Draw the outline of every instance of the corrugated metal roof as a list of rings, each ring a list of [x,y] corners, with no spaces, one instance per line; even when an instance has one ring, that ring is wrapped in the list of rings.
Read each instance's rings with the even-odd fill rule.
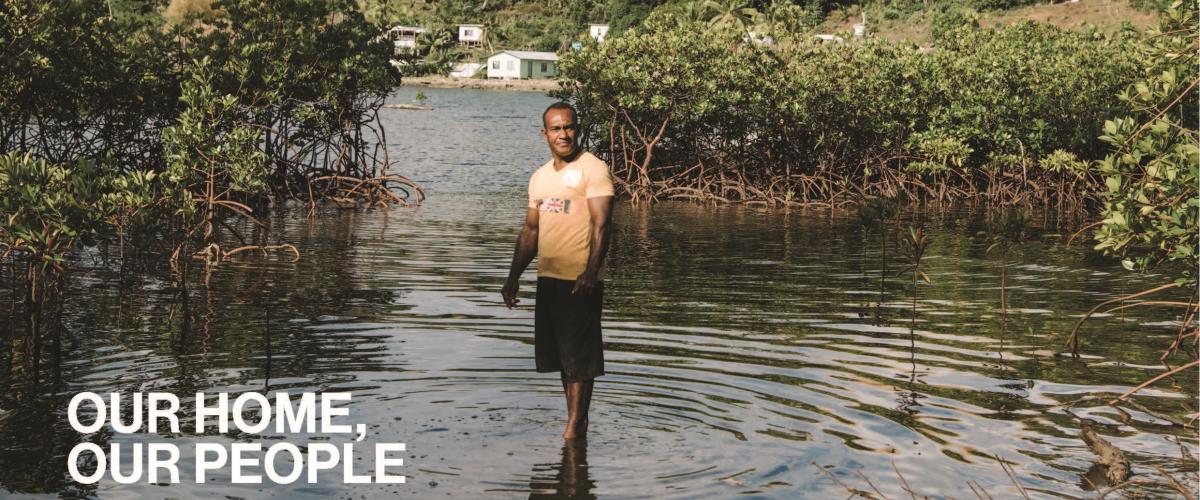
[[[559,59],[555,53],[549,52],[525,51],[505,50],[490,57],[504,53],[511,55],[520,59],[537,60],[558,61]]]

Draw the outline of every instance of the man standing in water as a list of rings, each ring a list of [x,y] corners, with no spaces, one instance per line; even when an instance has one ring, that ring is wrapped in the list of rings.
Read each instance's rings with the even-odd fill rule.
[[[526,219],[517,240],[509,275],[501,293],[508,308],[516,307],[519,278],[535,255],[539,257],[535,312],[535,357],[537,372],[560,372],[567,402],[568,420],[563,436],[566,440],[586,436],[594,378],[604,374],[600,319],[604,286],[599,276],[609,241],[609,226],[614,190],[608,166],[592,154],[582,150],[576,142],[579,126],[576,111],[568,104],[559,101],[544,110],[542,133],[548,144],[552,159],[535,171],[530,180]]]

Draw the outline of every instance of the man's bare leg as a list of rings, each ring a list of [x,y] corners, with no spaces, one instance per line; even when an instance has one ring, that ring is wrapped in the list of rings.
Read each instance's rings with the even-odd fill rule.
[[[586,436],[588,424],[588,415],[594,380],[578,381],[570,381],[562,380],[567,402],[568,418],[566,429],[563,434],[564,439],[582,438]]]

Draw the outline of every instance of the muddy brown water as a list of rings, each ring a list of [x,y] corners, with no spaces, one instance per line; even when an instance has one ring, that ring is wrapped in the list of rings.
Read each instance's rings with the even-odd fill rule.
[[[1144,413],[1131,410],[1127,419],[1098,399],[1065,406],[1087,396],[1115,396],[1162,370],[1156,359],[1178,330],[1178,316],[1150,308],[1099,318],[1087,324],[1081,359],[1063,354],[1066,334],[1077,317],[1114,293],[1135,291],[1167,281],[1162,275],[1137,276],[1048,235],[1015,246],[1007,260],[1008,315],[999,311],[998,259],[970,237],[981,216],[963,211],[932,215],[925,221],[933,239],[922,267],[933,283],[919,285],[914,320],[911,282],[893,248],[882,292],[878,232],[863,233],[851,217],[819,211],[773,211],[665,203],[651,208],[617,207],[617,237],[610,260],[604,322],[608,374],[597,382],[587,446],[564,448],[559,437],[565,405],[557,377],[532,372],[533,270],[525,275],[519,309],[507,310],[499,297],[524,205],[525,182],[548,153],[537,135],[539,113],[551,100],[536,94],[423,88],[434,111],[385,110],[393,159],[427,188],[429,200],[418,209],[365,210],[323,209],[314,221],[282,209],[270,218],[274,237],[298,245],[304,258],[225,263],[205,285],[194,279],[187,308],[195,318],[187,332],[181,327],[182,305],[163,273],[119,273],[98,254],[85,257],[68,295],[63,363],[32,398],[17,380],[0,383],[0,497],[82,493],[108,498],[185,497],[552,497],[603,498],[846,497],[846,490],[817,469],[819,465],[851,487],[869,490],[859,471],[891,498],[906,497],[893,465],[919,494],[973,498],[968,481],[1001,498],[1019,494],[993,456],[1007,461],[1033,496],[1091,496],[1082,477],[1093,459],[1078,435],[1078,418],[1092,418],[1101,434],[1128,454],[1136,474],[1153,478],[1157,466],[1178,474],[1195,471],[1196,435]],[[199,391],[352,391],[351,421],[368,425],[366,442],[405,442],[404,485],[343,485],[333,473],[315,485],[231,485],[226,471],[197,486],[185,466],[182,485],[71,485],[65,466],[66,451],[84,438],[100,443],[195,442],[349,440],[307,435],[76,434],[65,421],[66,400],[81,391],[171,391],[185,398]],[[1136,400],[1157,412],[1186,416],[1197,411],[1195,373],[1159,383]],[[1040,215],[1041,234],[1064,234]],[[393,99],[410,101],[418,89],[404,88]]]

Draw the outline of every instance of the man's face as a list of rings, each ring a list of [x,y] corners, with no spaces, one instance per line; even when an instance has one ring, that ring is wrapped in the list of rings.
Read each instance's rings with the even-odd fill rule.
[[[575,120],[574,114],[568,109],[552,109],[545,114],[544,125],[542,132],[545,137],[552,152],[557,156],[563,158],[570,157],[577,149],[576,138],[578,131],[578,125]]]

